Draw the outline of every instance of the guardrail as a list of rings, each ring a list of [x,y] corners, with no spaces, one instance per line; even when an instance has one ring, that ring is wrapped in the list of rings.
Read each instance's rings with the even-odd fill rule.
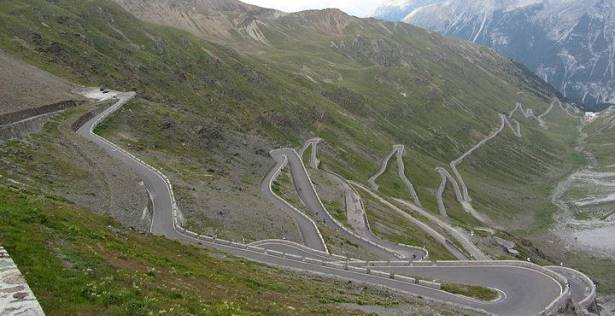
[[[268,188],[270,192],[273,196],[293,210],[301,216],[308,220],[313,226],[317,233],[326,252],[326,253],[330,253],[323,237],[314,220],[299,210],[287,201],[281,197],[272,190],[272,185],[275,180],[279,177],[283,169],[288,163],[288,157],[285,155],[283,155],[283,161],[278,169],[274,173],[271,178],[268,184]]]
[[[367,243],[387,252],[392,253],[396,257],[400,259],[404,258],[394,250],[387,247],[381,245],[368,239],[363,237],[348,229],[345,226],[332,216],[330,214],[324,206],[316,193],[319,202],[323,208],[326,212],[328,216],[335,224],[348,233],[357,238]],[[398,244],[399,246],[408,248],[416,251],[417,250],[425,253],[424,259],[429,257],[429,253],[427,249],[409,245],[402,244]],[[330,171],[325,171],[337,177],[342,181],[347,183],[351,190],[355,189],[340,175],[334,172]],[[368,230],[372,231],[366,214],[364,213],[365,222],[366,222]],[[308,175],[308,179],[309,179],[313,189],[315,193],[316,192],[312,182]],[[364,207],[361,199],[362,208]],[[355,190],[355,194],[359,195]],[[306,172],[307,175],[307,169]]]
[[[567,279],[561,275],[544,267],[530,262],[514,260],[503,260],[499,261],[437,261],[437,265],[441,266],[452,265],[466,264],[470,266],[475,265],[507,265],[518,266],[533,269],[542,273],[550,277],[560,284],[562,290],[561,294],[540,313],[542,315],[553,315],[566,308],[571,301],[571,294],[569,284]]]
[[[233,248],[256,252],[289,260],[298,260],[298,256],[281,252],[234,242],[195,233],[182,227],[180,218],[181,213],[178,207],[170,180],[160,171],[118,146],[93,132],[96,127],[105,119],[120,108],[124,103],[120,104],[119,100],[115,105],[104,111],[90,127],[89,133],[112,148],[119,151],[148,168],[160,177],[166,184],[170,196],[172,207],[173,224],[176,231],[180,233],[201,241]],[[465,264],[469,266],[476,265],[497,265],[508,264],[526,267],[540,271],[556,280],[561,285],[563,290],[560,296],[550,304],[542,311],[540,315],[552,315],[563,309],[570,301],[571,295],[567,279],[559,274],[548,269],[532,263],[521,261],[507,260],[509,261],[437,261],[435,265],[441,266]],[[348,261],[344,263],[320,260],[307,257],[301,257],[302,262],[325,266],[336,269],[351,270],[380,277],[395,279],[403,282],[416,284],[416,279],[409,277],[401,276],[386,272],[370,269],[376,264],[387,264],[402,263],[410,265],[434,265],[433,262],[419,261],[364,261],[365,267],[355,267],[362,261]],[[418,285],[435,288],[438,283],[421,280]],[[316,191],[310,178],[311,187]],[[134,92],[126,101],[133,97]],[[317,194],[318,201],[322,204]]]
[[[562,269],[570,271],[576,274],[581,277],[590,288],[590,294],[577,303],[582,309],[589,310],[595,302],[597,296],[596,287],[595,283],[585,274],[579,271],[570,268],[559,266],[553,266],[553,268]],[[551,265],[544,268],[551,269]]]

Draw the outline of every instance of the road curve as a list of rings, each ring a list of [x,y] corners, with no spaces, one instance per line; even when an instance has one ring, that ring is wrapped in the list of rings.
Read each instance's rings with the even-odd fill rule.
[[[276,160],[286,158],[288,162],[288,166],[291,172],[293,183],[302,203],[311,211],[326,225],[335,230],[338,234],[369,251],[379,257],[392,259],[396,258],[394,254],[380,247],[358,237],[347,230],[331,216],[322,203],[314,187],[301,158],[296,150],[290,148],[273,150],[271,154]]]
[[[405,173],[405,166],[403,158],[403,154],[405,151],[405,145],[394,145],[397,149],[396,153],[398,168],[398,175],[399,177],[406,187],[407,190],[415,204],[422,207],[422,205],[413,184],[412,183]]]
[[[291,254],[291,249],[296,248],[305,251],[304,246],[290,247],[286,254],[257,247],[234,243],[196,234],[185,230],[180,225],[180,213],[176,203],[170,181],[161,172],[105,139],[93,133],[93,129],[104,119],[131,99],[135,93],[119,93],[115,104],[83,125],[77,133],[96,144],[111,156],[122,161],[141,177],[151,195],[154,213],[151,231],[156,234],[185,243],[216,249],[257,262],[292,270],[315,273],[351,281],[383,287],[403,293],[445,303],[459,304],[465,308],[505,315],[514,314],[539,314],[545,308],[558,302],[558,295],[563,294],[562,285],[552,277],[546,279],[538,266],[530,266],[525,269],[516,269],[517,264],[495,262],[475,263],[477,262],[451,263],[453,267],[446,267],[446,263],[439,263],[434,266],[412,268],[387,265],[368,270],[337,263],[340,257],[333,257],[333,261],[318,260]],[[481,302],[410,282],[409,279],[398,278],[385,272],[375,273],[387,269],[395,270],[402,274],[432,276],[444,281],[465,276],[470,283],[493,284],[494,288],[502,290],[506,298],[493,302]],[[516,278],[526,280],[523,282],[515,282]],[[520,274],[511,276],[513,270]],[[300,159],[295,151],[294,159]]]
[[[310,157],[309,164],[312,169],[318,169],[320,165],[320,161],[319,161],[317,152],[318,148],[318,144],[323,140],[319,138],[313,138],[306,141],[303,146],[298,152],[299,156],[303,158],[305,151],[310,147],[312,148]]]
[[[375,174],[367,180],[370,187],[373,191],[378,191],[379,187],[375,181],[386,171],[389,162],[395,154],[396,155],[398,171],[398,176],[405,186],[407,190],[415,204],[422,206],[420,200],[412,182],[408,178],[405,173],[405,165],[403,159],[403,155],[405,151],[405,146],[400,144],[394,145],[392,150],[381,162],[379,168]]]
[[[436,192],[436,198],[440,214],[444,217],[448,217],[444,201],[443,195],[446,188],[447,183],[450,182],[453,187],[456,198],[459,203],[463,203],[463,197],[458,183],[447,170],[441,167],[437,167],[436,170],[441,176],[441,182]]]
[[[418,206],[406,201],[399,199],[393,199],[402,205],[406,206],[418,213],[422,216],[425,217],[437,225],[462,245],[463,248],[474,258],[478,260],[488,260],[491,259],[487,256],[474,244],[463,234],[449,224],[437,217],[433,215],[428,211]]]
[[[560,274],[566,278],[570,285],[571,293],[573,302],[586,311],[592,309],[596,298],[596,287],[593,281],[586,275],[576,270],[570,268],[559,266],[547,266],[548,269]]]
[[[560,295],[562,290],[559,283],[549,276],[535,271],[530,272],[525,267],[505,266],[492,266],[486,265],[468,266],[461,263],[455,266],[421,266],[410,267],[406,265],[382,267],[376,269],[387,272],[442,282],[473,285],[496,289],[502,292],[506,295],[495,303],[483,302],[475,302],[472,306],[500,315],[536,315],[548,304]],[[453,298],[446,298],[446,300],[463,304],[466,299]]]
[[[460,260],[464,260],[468,258],[460,250],[447,240],[447,238],[427,224],[417,219],[413,216],[394,205],[374,192],[370,190],[364,186],[358,183],[353,181],[349,181],[349,183],[365,192],[373,198],[377,200],[384,205],[395,212],[408,220],[412,224],[426,233],[432,238],[443,246],[454,256]]]
[[[298,228],[304,244],[310,248],[325,252],[328,252],[327,246],[314,221],[276,194],[272,189],[272,184],[282,171],[288,164],[288,160],[286,156],[273,153],[271,155],[276,162],[276,164],[261,183],[261,193],[277,207],[285,211],[288,215],[292,217]]]
[[[149,194],[155,209],[150,229],[152,233],[165,236],[172,236],[175,234],[174,217],[172,210],[176,209],[175,200],[172,188],[167,183],[166,177],[160,172],[119,147],[93,132],[94,128],[110,115],[119,109],[136,95],[134,92],[122,93],[111,91],[107,95],[95,97],[100,101],[106,99],[111,95],[117,99],[116,103],[112,105],[104,111],[85,123],[77,130],[77,134],[92,142],[102,149],[109,155],[121,161],[128,166],[142,179]],[[85,96],[92,97],[90,94],[84,93]],[[164,212],[155,210],[165,210]]]
[[[349,224],[353,227],[354,231],[360,236],[370,241],[375,244],[378,244],[392,252],[395,252],[399,257],[417,260],[427,259],[428,255],[427,250],[417,247],[394,243],[390,241],[379,238],[372,232],[366,215],[364,205],[360,196],[348,182],[348,181],[341,176],[334,173],[328,172],[342,187],[344,192],[346,210]]]
[[[368,183],[371,189],[375,191],[378,191],[379,187],[376,181],[386,170],[388,166],[388,164],[390,160],[393,156],[399,149],[399,148],[394,147],[392,151],[382,160],[379,166],[379,168],[373,176],[368,179]]]

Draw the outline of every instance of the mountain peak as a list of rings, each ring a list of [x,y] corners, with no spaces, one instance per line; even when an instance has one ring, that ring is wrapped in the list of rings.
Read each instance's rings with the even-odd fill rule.
[[[612,53],[612,49],[615,45],[615,2],[607,0],[480,0],[473,1],[454,0],[390,0],[375,12],[375,17],[387,20],[401,21],[419,26],[449,36],[459,37],[491,48],[527,66],[559,90],[566,97],[591,106],[604,103],[615,103],[615,58]]]

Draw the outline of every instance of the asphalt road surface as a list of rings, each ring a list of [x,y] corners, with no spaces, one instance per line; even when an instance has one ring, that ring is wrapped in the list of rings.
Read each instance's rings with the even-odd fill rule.
[[[288,165],[288,159],[283,155],[274,154],[271,155],[276,162],[276,164],[262,182],[261,185],[261,193],[273,203],[277,207],[283,210],[292,217],[297,225],[303,240],[303,243],[310,248],[326,252],[328,251],[323,239],[316,225],[309,217],[298,210],[273,192],[271,187],[272,183],[279,175],[282,169]]]
[[[315,273],[356,282],[384,287],[406,294],[444,302],[460,304],[465,307],[479,309],[495,314],[508,315],[534,315],[539,313],[559,296],[562,290],[562,285],[536,268],[519,268],[506,263],[460,263],[453,266],[442,266],[438,265],[425,267],[394,266],[379,266],[370,274],[342,267],[337,267],[308,260],[304,257],[311,256],[309,248],[283,241],[277,245],[287,245],[285,253],[297,252],[298,256],[291,258],[262,252],[255,248],[248,248],[244,245],[217,242],[213,242],[185,231],[178,225],[177,218],[178,211],[170,182],[160,171],[156,170],[120,148],[92,132],[96,125],[131,99],[135,93],[119,93],[115,104],[83,125],[77,133],[96,144],[111,156],[122,161],[141,177],[151,195],[154,213],[151,232],[182,242],[216,249],[257,262],[292,270]],[[483,302],[451,294],[440,290],[377,274],[377,270],[386,271],[452,282],[460,282],[489,286],[499,290],[503,293],[502,299],[491,302]],[[311,184],[303,165],[296,162],[301,159],[295,151],[283,151],[289,159],[289,165],[299,183],[297,188],[304,201],[312,209],[318,210],[322,207],[313,192],[304,188]],[[326,252],[316,252],[315,256],[326,260]],[[391,257],[386,252],[382,258]],[[326,220],[326,214],[318,214]],[[339,257],[331,260],[339,262]]]

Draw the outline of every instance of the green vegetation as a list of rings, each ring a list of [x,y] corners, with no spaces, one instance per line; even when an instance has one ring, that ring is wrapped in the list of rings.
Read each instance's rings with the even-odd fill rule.
[[[350,228],[350,226],[347,221],[347,215],[345,210],[341,207],[339,205],[336,201],[329,202],[323,200],[323,204],[325,207],[333,217],[345,226]]]
[[[176,29],[143,22],[109,0],[14,0],[0,3],[0,49],[77,83],[138,91],[138,98],[110,118],[97,131],[166,172],[177,188],[178,199],[190,223],[203,220],[224,235],[258,234],[281,216],[259,216],[257,211],[237,213],[246,222],[220,227],[208,200],[199,198],[214,190],[230,194],[214,196],[219,199],[240,196],[251,206],[261,202],[259,211],[271,208],[258,198],[257,188],[270,163],[267,150],[280,146],[298,146],[305,137],[319,136],[325,140],[319,151],[324,166],[352,180],[365,183],[394,143],[406,144],[406,173],[415,185],[424,206],[436,212],[434,192],[441,180],[434,167],[447,165],[499,126],[498,113],[508,113],[519,100],[539,114],[547,109],[553,90],[519,67],[488,50],[455,40],[446,39],[407,25],[356,19],[330,11],[287,15],[282,18],[255,17],[269,20],[259,26],[269,45],[257,44],[240,31],[231,31],[237,36],[223,46]],[[540,239],[552,224],[555,210],[549,197],[556,183],[585,160],[574,152],[577,122],[556,108],[546,118],[550,129],[541,129],[536,122],[517,115],[524,137],[516,138],[508,129],[468,158],[459,168],[469,187],[476,209],[519,235]],[[452,258],[445,249],[373,201],[367,201],[370,220],[377,235],[392,241],[427,246],[435,259]],[[55,162],[71,177],[52,178],[43,172],[37,181],[60,187],[87,170],[60,155],[45,165],[45,169]],[[453,224],[471,229],[479,224],[458,206],[449,184],[444,199]],[[27,156],[38,148],[27,148],[9,160],[8,168],[25,171],[41,161],[38,155]],[[381,190],[387,196],[409,198],[395,176],[395,166],[382,177]],[[602,161],[612,161],[614,146],[603,146],[596,157]],[[353,246],[339,240],[340,251],[349,251]],[[335,239],[335,233],[323,229],[324,238]],[[29,147],[21,143],[10,143],[7,147]],[[207,210],[209,216],[201,216],[196,210]],[[283,188],[275,184],[275,192],[284,192]],[[607,142],[607,133],[599,138]]]
[[[492,289],[478,286],[462,285],[458,284],[444,283],[441,287],[442,290],[455,294],[457,294],[485,301],[490,301],[495,300],[499,296],[498,292]]]
[[[292,314],[297,315],[352,314],[339,309],[335,304],[343,302],[385,305],[394,305],[404,301],[385,292],[357,286],[347,282],[330,281],[318,277],[293,274],[220,254],[157,237],[140,234],[124,227],[109,218],[98,216],[50,196],[0,184],[0,243],[6,248],[18,265],[48,315],[104,314],[111,315],[140,315],[164,313],[171,315],[221,315]]]
[[[427,248],[431,260],[455,260],[455,257],[443,246],[426,233],[413,225],[405,218],[378,201],[365,194],[362,196],[366,208],[366,212],[372,231],[379,237],[398,243]]]
[[[281,195],[282,194],[282,190],[281,189],[282,185],[279,180],[277,180],[272,182],[272,186],[271,187],[273,192],[277,194],[277,195]]]

